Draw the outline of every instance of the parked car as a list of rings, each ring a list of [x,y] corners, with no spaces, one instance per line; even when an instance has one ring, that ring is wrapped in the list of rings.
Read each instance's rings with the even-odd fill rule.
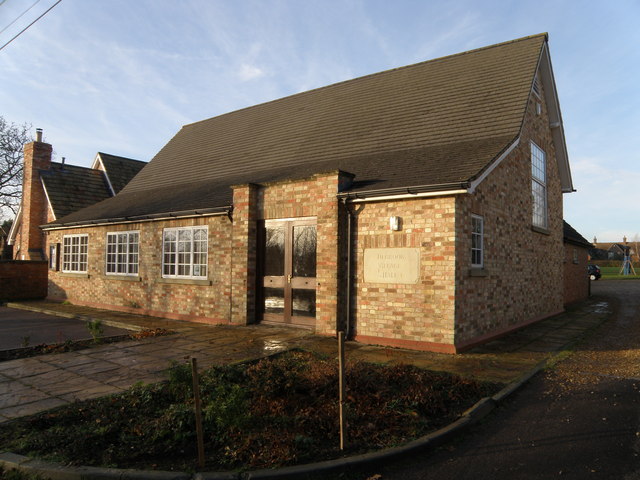
[[[588,273],[590,280],[597,280],[601,277],[601,273],[600,268],[596,265],[588,265]]]

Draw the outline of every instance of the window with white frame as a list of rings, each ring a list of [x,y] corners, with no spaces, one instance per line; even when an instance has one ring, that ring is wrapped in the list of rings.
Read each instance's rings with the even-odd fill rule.
[[[207,227],[198,226],[196,227],[166,228],[163,232],[163,258],[162,273],[163,277],[188,278],[207,278],[207,240],[208,232]]]
[[[80,234],[78,235],[64,235],[63,240],[62,271],[70,273],[87,273],[88,257],[88,234]]]
[[[139,245],[139,231],[127,231],[125,232],[115,232],[107,233],[106,254],[106,264],[105,271],[107,275],[138,275]]]
[[[546,170],[546,155],[544,151],[538,147],[535,143],[531,142],[531,156],[532,178],[532,195],[533,203],[532,222],[534,226],[547,229],[548,224],[547,199]]]
[[[484,232],[483,217],[476,215],[472,215],[472,224],[471,247],[471,265],[475,268],[482,268],[484,260]]]

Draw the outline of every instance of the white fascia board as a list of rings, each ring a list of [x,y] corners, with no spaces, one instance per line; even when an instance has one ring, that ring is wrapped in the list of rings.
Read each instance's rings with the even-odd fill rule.
[[[53,209],[46,187],[42,178],[43,177],[40,177],[40,181],[47,200],[47,204],[50,212],[51,212],[53,219],[56,220],[57,218],[54,210]]]
[[[543,46],[539,63],[538,70],[543,83],[545,100],[547,107],[550,127],[555,148],[556,158],[558,165],[562,188],[563,193],[569,193],[575,191],[573,185],[563,124],[558,96],[547,41]]]
[[[129,220],[125,220],[109,222],[91,223],[74,225],[70,225],[51,227],[42,226],[41,228],[45,231],[50,231],[74,229],[100,227],[104,226],[134,224],[155,222],[171,220],[175,220],[193,218],[197,218],[228,215],[227,211],[219,212],[203,214],[192,214],[177,216],[170,216],[164,217]]]
[[[458,189],[456,190],[424,192],[413,194],[408,194],[390,195],[374,197],[362,198],[348,199],[347,201],[351,203],[362,203],[384,201],[389,201],[411,199],[440,196],[448,196],[460,194],[469,193],[469,190],[465,189]]]
[[[489,166],[478,178],[472,181],[469,189],[469,193],[473,193],[478,186],[494,169],[498,167],[503,160],[518,146],[520,141],[520,137],[517,137],[512,144],[508,146],[506,150],[496,159]]]
[[[101,153],[97,153],[92,164],[91,169],[96,169],[105,171],[104,170],[104,166],[101,159],[100,154]]]
[[[96,169],[102,171],[105,178],[107,182],[107,184],[111,192],[112,196],[115,196],[115,191],[111,183],[107,172],[103,162],[101,158],[100,153],[97,153],[91,168]]]
[[[15,242],[15,238],[21,224],[22,216],[22,205],[20,205],[18,211],[10,229],[7,242],[9,245],[13,245]]]

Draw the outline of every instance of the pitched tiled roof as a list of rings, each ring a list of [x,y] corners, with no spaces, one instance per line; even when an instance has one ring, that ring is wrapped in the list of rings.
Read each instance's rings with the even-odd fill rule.
[[[108,179],[116,194],[120,192],[140,171],[143,167],[147,165],[147,162],[109,154],[101,152],[98,153],[106,172]]]
[[[112,196],[102,171],[88,168],[52,162],[49,170],[39,170],[47,195],[55,215],[58,219],[108,198]]]
[[[578,232],[569,224],[565,221],[563,221],[563,237],[565,242],[580,246],[587,248],[592,248],[593,244],[588,241]]]
[[[144,214],[156,214],[165,209],[222,207],[231,203],[230,185],[300,178],[314,173],[338,169],[356,174],[352,191],[380,190],[401,187],[460,184],[477,178],[519,135],[536,70],[546,41],[546,35],[542,34],[358,78],[226,114],[184,126],[137,176],[113,199],[64,219],[61,223],[80,222],[119,216],[129,208]],[[209,186],[206,195],[194,188],[195,184]],[[149,199],[148,192],[163,192],[162,198]]]

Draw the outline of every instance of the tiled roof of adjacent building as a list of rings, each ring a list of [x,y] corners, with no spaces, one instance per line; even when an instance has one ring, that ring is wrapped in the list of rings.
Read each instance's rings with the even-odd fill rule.
[[[113,188],[115,194],[119,193],[147,164],[147,162],[100,152],[98,154],[100,158],[107,174],[109,182]]]
[[[102,171],[89,168],[64,164],[53,161],[49,170],[40,170],[40,176],[43,182],[47,196],[56,217],[60,218],[111,197],[112,195]]]
[[[186,125],[167,143],[147,166],[115,197],[63,219],[58,225],[138,215],[149,215],[186,210],[221,208],[232,204],[231,185],[303,178],[316,173],[340,170],[356,175],[351,192],[382,191],[394,188],[431,185],[451,189],[478,178],[519,136],[533,82],[546,41],[546,33],[366,76],[305,92]]]
[[[56,162],[51,162],[50,169],[38,170],[56,220],[113,197],[110,183],[116,194],[147,164],[145,162],[103,153],[99,153],[107,174],[100,169],[83,167]]]
[[[565,242],[580,246],[587,248],[592,248],[594,244],[592,244],[587,240],[569,224],[565,221],[563,221],[563,237]]]

